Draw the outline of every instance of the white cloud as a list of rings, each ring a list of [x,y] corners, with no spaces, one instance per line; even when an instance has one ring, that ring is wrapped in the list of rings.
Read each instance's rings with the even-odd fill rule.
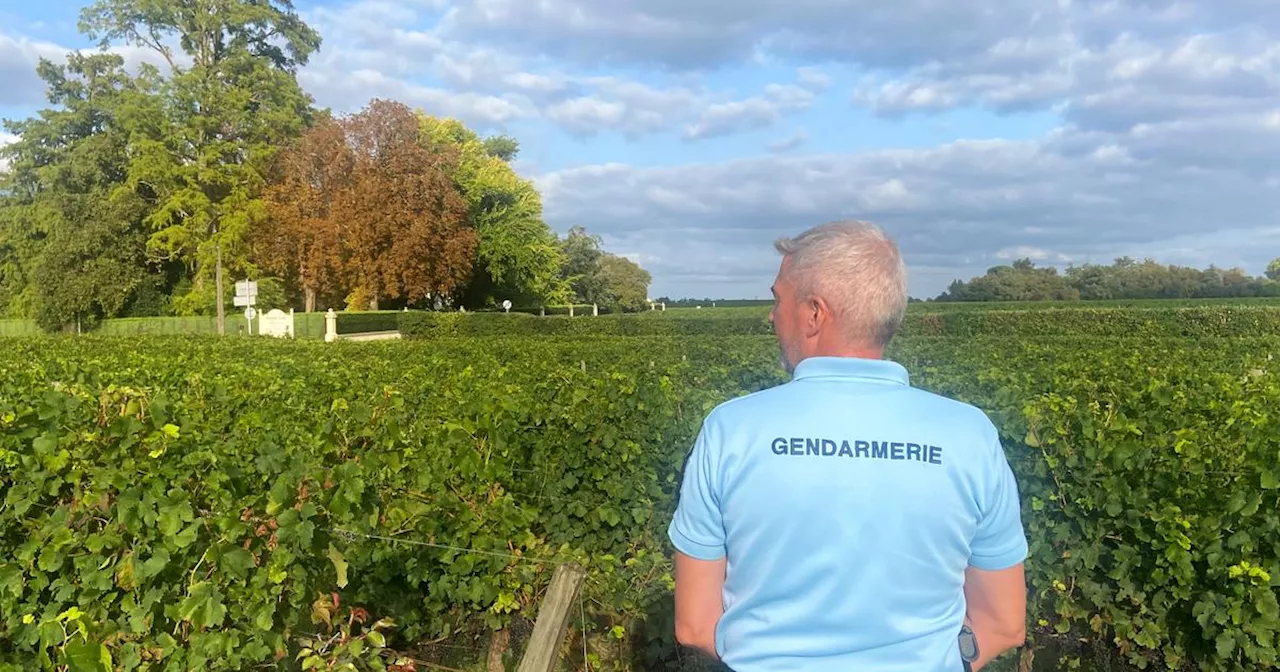
[[[825,92],[832,82],[831,77],[816,68],[806,66],[798,69],[799,81],[800,85],[815,92]]]
[[[771,153],[785,153],[799,148],[808,142],[809,137],[807,132],[802,128],[789,135],[778,139],[770,143],[767,148]]]
[[[763,95],[735,101],[712,104],[704,108],[698,120],[685,128],[684,135],[685,140],[699,140],[769,127],[776,123],[785,113],[805,110],[815,102],[815,94],[799,86],[774,84],[767,86]]]
[[[0,82],[4,82],[0,89],[0,106],[8,105],[17,106],[38,104],[43,101],[44,82],[37,76],[36,67],[40,58],[59,61],[64,58],[68,50],[49,42],[32,40],[21,36],[16,37],[0,32]]]
[[[324,47],[301,77],[322,105],[355,110],[375,96],[399,99],[433,113],[459,117],[489,133],[519,123],[527,157],[556,155],[557,165],[573,165],[563,145],[536,147],[549,124],[584,138],[597,134],[688,140],[661,168],[609,163],[543,173],[535,178],[545,193],[547,220],[561,230],[579,222],[604,235],[610,248],[638,254],[655,276],[655,294],[750,295],[775,269],[771,238],[837,217],[866,217],[883,223],[899,237],[912,265],[917,292],[936,294],[948,281],[1024,255],[1053,264],[1165,253],[1178,263],[1263,264],[1275,249],[1260,245],[1280,203],[1280,16],[1271,0],[1006,0],[997,8],[981,0],[707,0],[687,3],[632,0],[344,0],[344,4],[313,9],[306,16],[325,36]],[[979,139],[908,149],[809,154],[838,144],[799,123],[814,118],[829,128],[860,130],[830,117],[831,100],[893,117],[931,132],[972,126],[973,107],[998,114]],[[62,55],[62,47],[0,34],[0,99],[40,99],[32,54]],[[697,162],[702,140],[760,131],[759,156]],[[1031,140],[1001,140],[1004,118],[1015,124],[1029,110],[1056,121],[1059,128]],[[739,74],[760,66],[792,75],[772,85]],[[715,158],[742,147],[717,143]]]
[[[1049,260],[1059,262],[1069,262],[1074,259],[1069,255],[1029,245],[1019,245],[1000,249],[995,253],[995,257],[1002,260],[1010,261],[1025,258],[1035,261],[1044,261]]]
[[[13,143],[19,139],[18,136],[10,134],[4,132],[0,132],[0,148]],[[0,172],[4,172],[8,170],[8,163],[7,159],[0,155]]]
[[[1280,192],[1267,181],[1276,173],[1264,160],[1280,151],[1280,133],[1263,134],[1263,119],[1233,127],[1198,124],[1156,126],[1099,144],[1089,133],[1062,130],[1035,141],[960,141],[934,148],[788,157],[762,157],[729,162],[642,169],[616,165],[571,169],[540,176],[550,222],[574,222],[663,260],[654,271],[659,294],[736,282],[746,291],[753,286],[767,287],[769,241],[822,222],[845,217],[867,218],[885,225],[901,243],[912,267],[929,270],[913,278],[913,292],[934,295],[952,279],[982,272],[988,266],[1022,256],[1058,263],[1070,260],[1108,261],[1116,255],[1161,249],[1172,240],[1232,229],[1192,262],[1207,266],[1226,247],[1259,270],[1274,252],[1247,243],[1249,232],[1274,226],[1274,214],[1280,207]],[[710,249],[725,257],[742,256],[738,277],[706,262]],[[1260,167],[1247,173],[1230,161],[1232,150],[1243,152]],[[690,252],[665,251],[663,240],[686,240]]]
[[[450,90],[422,85],[390,77],[377,70],[365,69],[340,74],[318,70],[306,70],[299,74],[299,82],[316,97],[318,104],[346,111],[353,111],[366,105],[375,97],[394,99],[433,115],[459,118],[471,124],[489,127],[536,114],[534,108],[527,99],[519,95],[496,96]]]

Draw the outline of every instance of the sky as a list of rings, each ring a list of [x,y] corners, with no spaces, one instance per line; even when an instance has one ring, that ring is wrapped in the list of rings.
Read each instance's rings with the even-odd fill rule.
[[[1257,276],[1280,251],[1280,13],[1270,0],[488,0],[294,0],[298,11],[323,37],[322,47],[298,75],[319,106],[354,113],[375,97],[399,100],[429,114],[459,118],[483,134],[509,133],[522,144],[515,167],[543,193],[546,222],[560,234],[578,224],[601,236],[607,250],[633,258],[652,273],[652,297],[766,298],[779,261],[772,241],[828,221],[860,218],[880,225],[897,241],[906,259],[912,296],[934,297],[950,283],[1026,256],[1043,266],[1109,262],[1124,255],[1198,267],[1239,267]],[[69,50],[97,48],[76,26],[83,0],[0,0],[0,118],[28,117],[45,103],[36,59],[62,59]],[[116,46],[132,62],[153,58],[137,47]]]

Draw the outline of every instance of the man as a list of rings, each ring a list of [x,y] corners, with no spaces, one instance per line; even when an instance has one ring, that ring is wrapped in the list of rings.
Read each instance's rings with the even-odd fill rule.
[[[968,661],[974,671],[1025,640],[1026,590],[1022,564],[1027,552],[1016,485],[992,423],[979,409],[911,387],[905,368],[882,357],[904,314],[907,300],[905,269],[896,246],[876,227],[857,221],[823,225],[775,245],[784,257],[773,289],[775,304],[770,316],[791,382],[719,405],[705,420],[686,464],[677,510],[668,532],[675,547],[676,639],[719,659],[736,672],[960,672]],[[977,659],[964,661],[959,640],[962,631],[977,638]]]

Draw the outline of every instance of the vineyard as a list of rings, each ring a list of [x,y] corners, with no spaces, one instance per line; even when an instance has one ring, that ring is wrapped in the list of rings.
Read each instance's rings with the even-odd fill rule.
[[[73,670],[412,669],[484,669],[489,653],[513,670],[521,639],[557,564],[574,561],[587,569],[588,581],[564,651],[565,670],[687,669],[689,662],[671,641],[670,549],[665,537],[683,459],[706,411],[723,400],[784,381],[772,337],[706,330],[695,334],[578,334],[576,338],[461,334],[456,321],[420,327],[419,340],[366,344],[171,337],[0,340],[0,671],[67,665]],[[1030,647],[1036,670],[1082,661],[1088,669],[1254,670],[1280,664],[1280,383],[1274,358],[1280,337],[1253,337],[1250,329],[1269,325],[1271,308],[1248,308],[1202,327],[1209,335],[1063,336],[1059,328],[1030,339],[974,330],[936,337],[917,329],[891,351],[919,385],[981,406],[998,424],[1021,487],[1029,542]],[[1172,319],[1146,316],[1127,324],[1173,324]]]

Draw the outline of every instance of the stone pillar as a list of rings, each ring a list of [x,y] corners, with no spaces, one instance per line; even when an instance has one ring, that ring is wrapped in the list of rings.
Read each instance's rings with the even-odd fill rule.
[[[325,323],[326,327],[325,340],[327,342],[332,342],[337,340],[337,317],[335,311],[331,308],[325,313]]]

